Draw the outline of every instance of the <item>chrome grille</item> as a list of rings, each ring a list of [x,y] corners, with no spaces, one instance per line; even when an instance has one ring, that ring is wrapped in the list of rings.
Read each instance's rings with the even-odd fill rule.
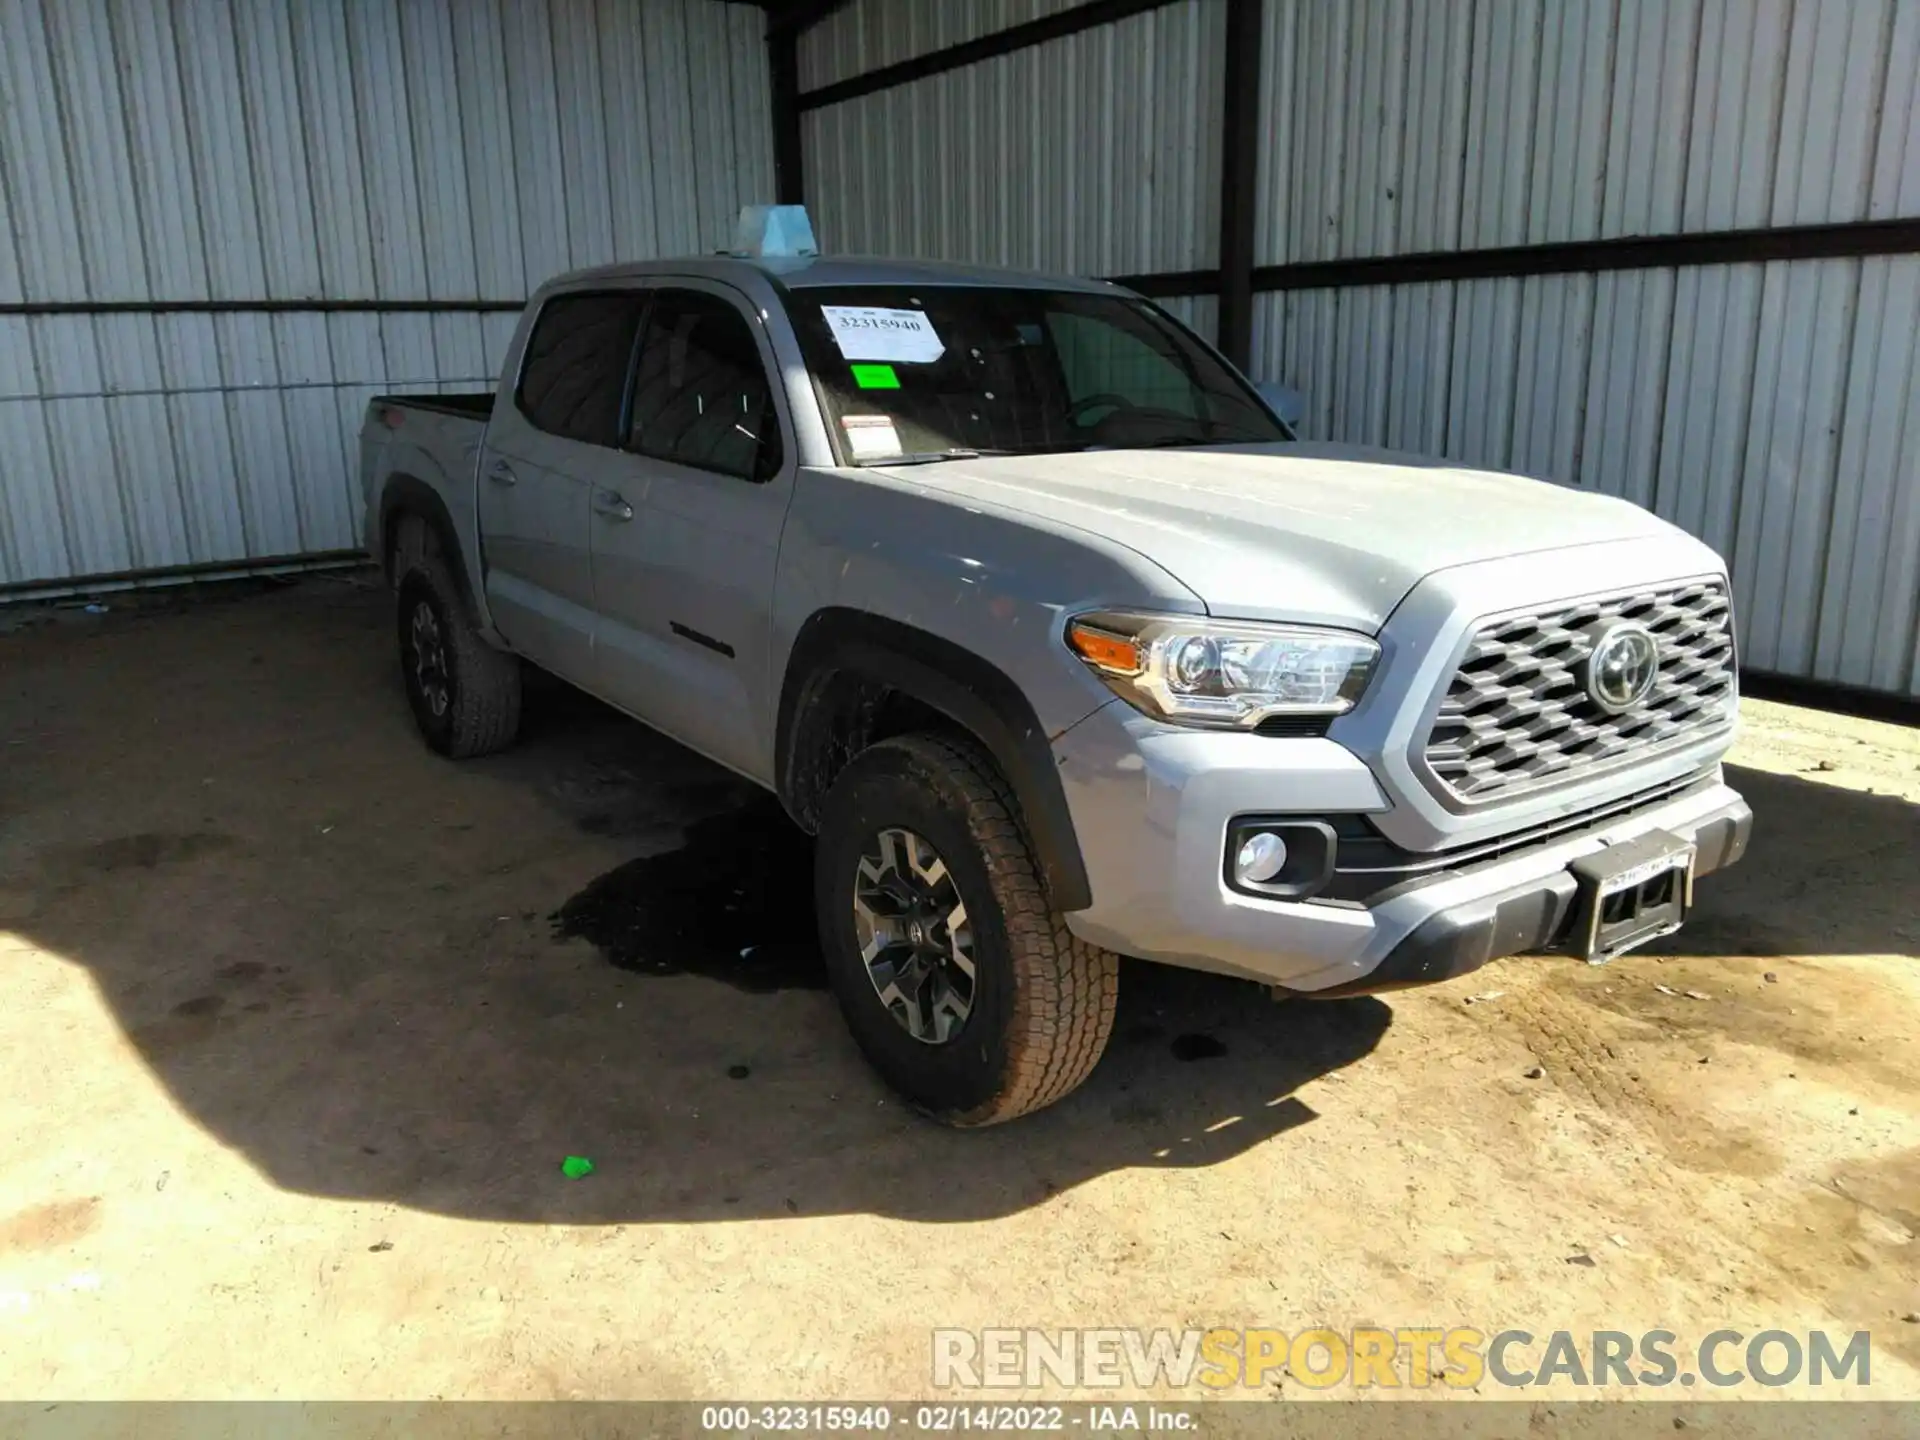
[[[1668,586],[1495,621],[1483,626],[1471,640],[1433,722],[1424,748],[1425,780],[1442,797],[1473,805],[1544,787],[1684,744],[1728,726],[1733,685],[1733,640],[1728,596],[1718,580]],[[1659,641],[1658,680],[1646,700],[1623,714],[1607,713],[1588,696],[1583,670],[1595,638],[1608,624],[1637,621]]]

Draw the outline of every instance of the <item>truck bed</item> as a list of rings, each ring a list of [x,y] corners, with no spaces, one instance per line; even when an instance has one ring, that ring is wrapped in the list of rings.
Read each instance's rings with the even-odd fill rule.
[[[447,541],[457,545],[470,574],[479,574],[475,508],[476,475],[495,403],[494,391],[444,394],[378,395],[369,401],[360,437],[361,486],[367,507],[362,532],[370,553],[379,557],[388,554],[380,505],[393,477],[417,492],[412,508],[424,514],[438,511],[444,518]]]

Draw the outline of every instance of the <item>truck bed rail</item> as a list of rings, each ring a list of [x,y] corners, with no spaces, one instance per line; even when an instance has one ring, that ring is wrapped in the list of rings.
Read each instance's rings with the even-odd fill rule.
[[[404,407],[450,414],[466,418],[489,419],[495,403],[495,391],[428,395],[375,395],[368,404],[374,407]]]

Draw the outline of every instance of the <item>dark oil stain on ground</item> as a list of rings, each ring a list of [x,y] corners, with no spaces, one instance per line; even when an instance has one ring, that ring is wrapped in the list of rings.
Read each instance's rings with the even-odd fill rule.
[[[217,977],[223,980],[244,984],[257,980],[267,973],[267,966],[261,962],[249,960],[241,960],[228,965],[216,972]]]
[[[234,847],[232,837],[217,833],[192,832],[183,834],[143,833],[124,836],[70,849],[62,857],[78,868],[109,873],[131,869],[152,870],[166,864],[189,861]]]
[[[232,1023],[232,1017],[225,1013],[226,1002],[222,996],[210,994],[190,998],[173,1006],[167,1015],[132,1026],[128,1033],[149,1059],[160,1059],[174,1055],[205,1043]]]
[[[681,848],[632,861],[596,879],[551,916],[556,939],[584,938],[615,965],[642,975],[695,974],[719,980],[756,994],[792,988],[825,988],[826,976],[818,947],[813,900],[813,844],[771,797],[700,821],[687,830]]]
[[[1214,1036],[1200,1033],[1188,1033],[1176,1037],[1171,1044],[1171,1052],[1176,1059],[1185,1062],[1222,1057],[1228,1054],[1228,1047]]]
[[[64,893],[90,885],[105,877],[120,877],[187,863],[237,848],[237,843],[231,836],[214,832],[161,833],[143,832],[87,844],[54,847],[40,856],[48,892]]]

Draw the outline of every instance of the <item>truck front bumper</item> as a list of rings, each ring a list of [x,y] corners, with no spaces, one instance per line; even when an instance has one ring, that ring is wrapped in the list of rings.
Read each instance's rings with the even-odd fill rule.
[[[1056,739],[1055,752],[1091,883],[1093,905],[1064,917],[1081,938],[1123,954],[1247,978],[1302,994],[1332,997],[1432,983],[1467,973],[1498,957],[1561,948],[1575,926],[1579,884],[1569,867],[1581,858],[1657,831],[1693,843],[1695,879],[1737,861],[1747,844],[1752,812],[1717,772],[1653,776],[1652,793],[1629,796],[1590,815],[1535,817],[1508,841],[1466,847],[1460,854],[1399,852],[1402,868],[1381,868],[1377,887],[1344,870],[1327,894],[1296,900],[1246,894],[1229,885],[1224,862],[1229,826],[1249,814],[1332,819],[1384,812],[1388,803],[1365,764],[1332,740],[1173,730],[1140,718],[1117,701]]]
[[[1560,949],[1575,941],[1578,884],[1571,870],[1564,867],[1472,898],[1458,899],[1432,910],[1365,975],[1310,992],[1322,998],[1368,993],[1438,982],[1471,972],[1499,957]],[[1564,850],[1567,861],[1650,830],[1664,830],[1694,844],[1694,879],[1735,862],[1744,853],[1753,820],[1749,806],[1724,784],[1716,784],[1696,797],[1712,806],[1702,814],[1694,803],[1671,803],[1635,817],[1634,825],[1586,831]],[[1393,904],[1460,880],[1482,880],[1480,870],[1471,867],[1457,876],[1428,880],[1406,890]],[[1485,878],[1492,879],[1501,862],[1488,864]]]

